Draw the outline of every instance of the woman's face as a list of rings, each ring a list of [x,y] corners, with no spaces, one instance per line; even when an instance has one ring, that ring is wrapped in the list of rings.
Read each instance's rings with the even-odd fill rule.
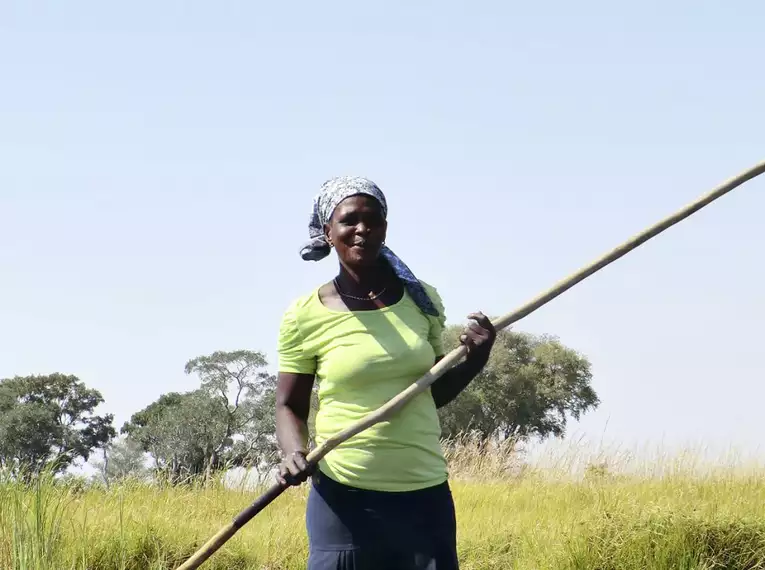
[[[364,195],[355,195],[344,199],[336,208],[329,222],[325,227],[325,233],[327,238],[333,245],[342,264],[350,268],[360,267],[368,267],[376,263],[382,246],[386,236],[387,223],[383,215],[381,206],[377,200],[370,196]]]

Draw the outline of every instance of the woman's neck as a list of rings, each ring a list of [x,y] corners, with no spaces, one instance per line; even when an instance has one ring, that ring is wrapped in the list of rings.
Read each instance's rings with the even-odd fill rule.
[[[350,268],[341,264],[339,273],[336,279],[343,290],[347,292],[357,292],[365,294],[369,292],[377,292],[389,283],[391,275],[390,269],[383,264],[377,264],[371,267],[357,268]]]

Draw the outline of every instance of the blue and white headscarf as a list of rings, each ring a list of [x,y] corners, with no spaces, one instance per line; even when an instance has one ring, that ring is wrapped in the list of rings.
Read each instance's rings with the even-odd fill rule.
[[[375,198],[381,205],[383,217],[387,219],[387,202],[383,193],[375,183],[363,177],[344,176],[331,179],[324,183],[315,198],[309,225],[310,240],[301,248],[300,255],[305,260],[318,261],[328,256],[331,250],[324,234],[324,224],[328,223],[337,205],[344,199],[354,195],[364,194]],[[389,264],[419,308],[426,314],[438,317],[439,313],[422,285],[403,261],[394,254],[387,246],[383,245],[380,253]]]

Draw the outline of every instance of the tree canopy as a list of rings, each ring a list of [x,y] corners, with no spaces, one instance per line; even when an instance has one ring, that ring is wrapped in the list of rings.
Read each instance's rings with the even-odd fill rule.
[[[104,446],[115,436],[111,414],[97,415],[94,409],[104,401],[101,395],[96,389],[88,388],[75,376],[56,373],[48,375],[34,375],[0,380],[0,466],[15,472],[38,473],[45,469],[60,473],[79,458],[87,460],[94,449]]]
[[[555,337],[545,335],[537,336],[505,329],[499,332],[488,363],[484,369],[454,401],[439,410],[443,435],[448,438],[470,430],[485,439],[494,437],[504,439],[513,436],[522,438],[556,436],[564,435],[569,417],[577,419],[585,412],[598,406],[600,401],[591,385],[592,376],[589,362],[584,356],[565,346]],[[443,340],[448,351],[459,344],[459,334],[463,327],[456,325],[447,328]]]

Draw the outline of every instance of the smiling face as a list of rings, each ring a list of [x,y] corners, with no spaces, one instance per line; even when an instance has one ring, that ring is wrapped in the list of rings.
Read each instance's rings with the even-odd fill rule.
[[[343,265],[351,269],[369,267],[376,263],[382,246],[386,236],[387,226],[380,203],[372,197],[367,195],[354,195],[343,200],[336,208],[328,224],[325,225],[325,234],[330,243],[334,246],[340,261]]]

